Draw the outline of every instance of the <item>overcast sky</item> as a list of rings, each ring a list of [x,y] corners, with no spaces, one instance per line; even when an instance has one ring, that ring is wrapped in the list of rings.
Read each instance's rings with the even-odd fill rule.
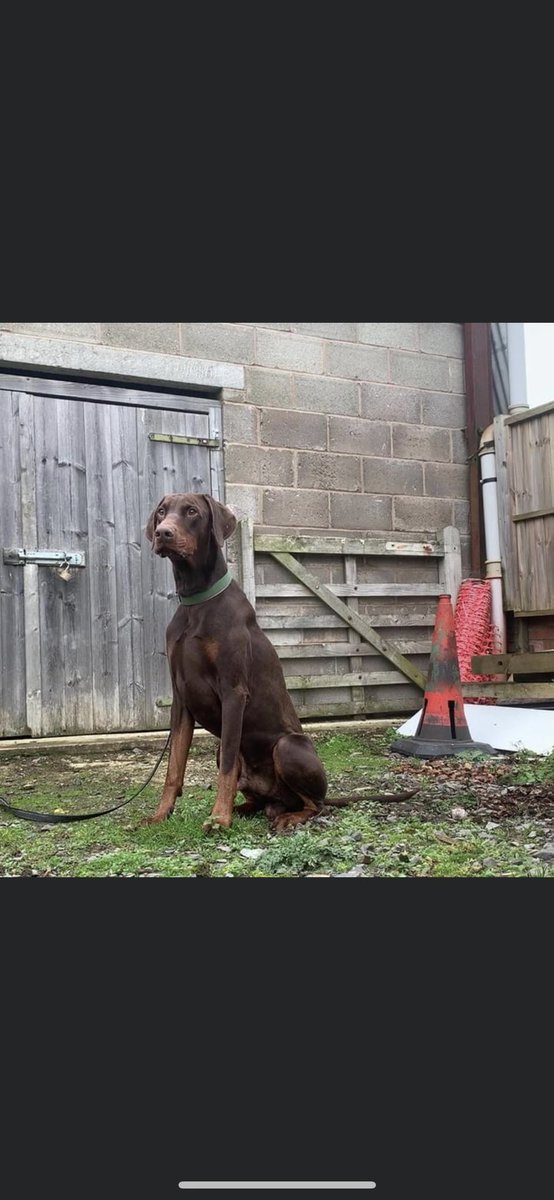
[[[554,323],[524,323],[527,388],[527,398],[530,406],[540,405],[554,401]]]

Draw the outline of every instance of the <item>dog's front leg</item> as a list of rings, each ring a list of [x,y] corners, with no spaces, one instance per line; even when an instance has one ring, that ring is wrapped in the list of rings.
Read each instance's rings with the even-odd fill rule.
[[[244,710],[248,696],[247,689],[240,684],[225,691],[222,696],[222,723],[217,797],[210,817],[203,825],[204,831],[209,832],[220,825],[228,829],[232,823],[234,801],[236,797],[240,766],[239,753],[242,734],[242,725]]]
[[[194,730],[194,720],[191,714],[178,700],[174,699],[172,706],[171,721],[171,735],[169,761],[163,792],[158,809],[153,815],[144,819],[143,824],[150,824],[160,822],[172,814],[177,796],[181,796],[186,765]]]

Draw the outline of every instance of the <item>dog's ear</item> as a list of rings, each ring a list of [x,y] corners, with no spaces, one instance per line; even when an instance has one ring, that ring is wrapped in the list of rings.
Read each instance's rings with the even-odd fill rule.
[[[158,503],[148,519],[145,529],[145,537],[151,542],[153,542],[156,525],[156,513],[162,502],[163,501],[158,502]]]
[[[205,494],[204,497],[208,505],[211,515],[213,532],[218,545],[221,546],[233,532],[235,530],[237,522],[236,518],[229,508],[214,499],[211,495]]]

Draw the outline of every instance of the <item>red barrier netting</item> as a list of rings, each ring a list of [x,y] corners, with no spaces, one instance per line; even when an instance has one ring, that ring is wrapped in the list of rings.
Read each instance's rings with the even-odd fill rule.
[[[461,681],[465,683],[470,682],[485,682],[494,679],[493,675],[476,674],[472,671],[471,660],[473,655],[480,655],[498,653],[498,636],[491,623],[491,591],[490,582],[470,579],[462,582],[455,607],[455,630]],[[466,697],[465,703],[496,704],[496,699],[487,697]]]

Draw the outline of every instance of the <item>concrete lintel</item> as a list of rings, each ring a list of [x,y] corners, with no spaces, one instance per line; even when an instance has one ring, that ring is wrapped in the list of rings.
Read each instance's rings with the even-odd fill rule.
[[[40,370],[55,373],[70,373],[76,376],[91,376],[127,382],[136,381],[152,384],[177,384],[183,387],[214,392],[222,388],[241,389],[245,387],[245,374],[243,365],[144,351],[117,348],[87,342],[0,331],[0,366]]]

